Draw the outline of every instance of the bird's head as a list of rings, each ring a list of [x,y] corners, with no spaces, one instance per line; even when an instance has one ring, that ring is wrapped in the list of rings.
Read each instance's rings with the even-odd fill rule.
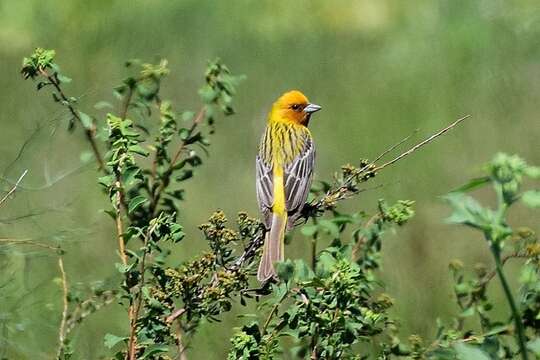
[[[304,94],[297,90],[293,90],[283,94],[273,105],[270,115],[270,121],[278,121],[291,122],[307,126],[313,113],[318,111],[322,108],[318,105],[310,103]]]

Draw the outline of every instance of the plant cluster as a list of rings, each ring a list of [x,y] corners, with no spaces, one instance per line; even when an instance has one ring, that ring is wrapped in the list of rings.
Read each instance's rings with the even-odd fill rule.
[[[88,316],[111,302],[121,303],[125,310],[127,330],[124,334],[105,334],[104,343],[117,359],[187,359],[186,349],[203,320],[218,321],[221,314],[239,305],[257,304],[257,314],[246,315],[254,319],[238,329],[232,338],[228,359],[276,359],[284,356],[315,359],[420,358],[447,359],[490,359],[523,357],[540,354],[539,321],[540,301],[539,242],[531,229],[510,227],[506,218],[509,208],[519,200],[532,208],[539,205],[539,190],[521,191],[525,177],[539,178],[539,170],[517,157],[500,154],[486,166],[486,176],[472,181],[445,197],[454,210],[449,222],[471,226],[484,234],[494,259],[495,269],[477,265],[474,275],[469,275],[462,263],[456,260],[450,265],[459,313],[451,324],[438,323],[438,330],[430,341],[413,334],[404,342],[398,336],[398,323],[389,312],[394,302],[379,278],[383,235],[388,229],[406,224],[414,215],[413,201],[402,200],[390,205],[382,199],[371,216],[364,212],[347,213],[340,210],[338,204],[366,190],[363,185],[380,171],[432,141],[468,117],[464,117],[380,166],[379,161],[407,139],[393,146],[371,161],[362,159],[358,165],[343,165],[330,182],[319,181],[312,189],[312,199],[304,208],[298,223],[304,236],[311,240],[311,261],[289,260],[278,264],[279,280],[254,287],[255,267],[266,230],[259,220],[241,211],[232,227],[222,211],[215,211],[200,229],[208,245],[207,251],[176,265],[167,258],[173,245],[187,240],[177,215],[187,210],[182,205],[185,195],[183,183],[195,176],[208,153],[216,119],[234,114],[233,99],[241,77],[233,75],[220,60],[209,63],[199,95],[202,103],[198,111],[177,111],[171,101],[162,99],[162,84],[169,72],[167,61],[150,64],[134,60],[125,63],[129,74],[113,91],[119,105],[102,101],[96,107],[110,111],[102,116],[91,116],[80,110],[79,99],[66,95],[64,87],[70,80],[60,70],[52,50],[37,49],[30,57],[23,59],[23,78],[37,80],[37,90],[51,89],[54,101],[68,110],[70,117],[68,128],[74,130],[80,125],[91,148],[100,173],[99,184],[111,203],[106,212],[115,224],[115,242],[119,257],[117,286],[105,288],[102,284],[88,288],[70,285],[62,263],[63,250],[59,256],[64,305],[59,333],[58,360],[74,356],[76,345],[69,341],[70,331]],[[493,305],[486,288],[494,277],[500,278],[512,315],[503,321],[491,317]],[[503,270],[504,263],[513,258],[523,259],[519,302],[515,300]],[[491,184],[499,201],[496,210],[486,208],[465,192]],[[480,326],[472,326],[470,320],[477,315]],[[324,240],[328,247],[317,248]]]

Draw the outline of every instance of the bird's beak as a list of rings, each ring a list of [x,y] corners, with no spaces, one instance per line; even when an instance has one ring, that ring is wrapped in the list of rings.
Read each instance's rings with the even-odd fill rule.
[[[305,112],[309,114],[314,113],[322,109],[322,107],[318,105],[310,103],[302,110]]]

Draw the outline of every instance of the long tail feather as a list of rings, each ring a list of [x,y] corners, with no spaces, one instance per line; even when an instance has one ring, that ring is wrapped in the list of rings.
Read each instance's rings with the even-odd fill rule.
[[[282,261],[284,260],[284,238],[287,221],[287,214],[278,215],[274,213],[272,219],[270,230],[266,234],[262,256],[258,270],[257,279],[261,282],[265,282],[273,277],[276,278],[277,274],[274,266],[275,262]]]

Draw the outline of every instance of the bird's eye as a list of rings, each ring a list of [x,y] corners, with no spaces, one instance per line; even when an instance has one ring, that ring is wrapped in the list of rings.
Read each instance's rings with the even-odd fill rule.
[[[290,107],[295,111],[301,110],[299,109],[301,108],[299,104],[294,104]]]

